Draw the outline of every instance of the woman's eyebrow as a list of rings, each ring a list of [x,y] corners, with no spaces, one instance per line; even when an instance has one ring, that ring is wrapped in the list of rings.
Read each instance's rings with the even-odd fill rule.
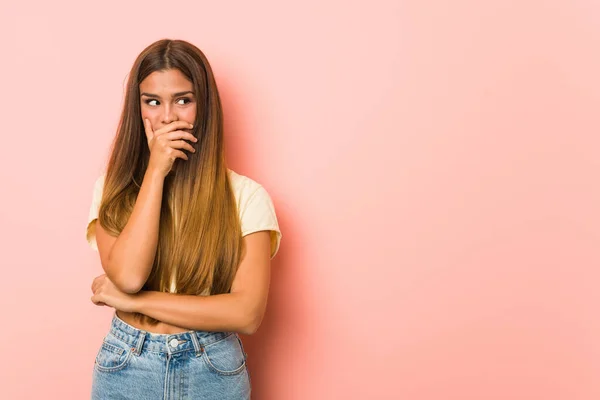
[[[182,91],[184,92],[179,92],[172,94],[172,97],[176,97],[184,95],[190,93],[194,96],[194,92],[192,91]],[[145,96],[149,97],[158,98],[160,99],[160,96],[150,93],[143,92],[142,91],[141,96]]]

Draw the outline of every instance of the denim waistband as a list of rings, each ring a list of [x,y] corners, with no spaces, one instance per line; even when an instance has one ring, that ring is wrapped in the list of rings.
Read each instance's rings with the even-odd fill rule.
[[[193,350],[198,357],[204,350],[204,347],[221,340],[236,332],[216,332],[192,330],[173,334],[162,334],[154,333],[139,329],[127,323],[118,317],[115,310],[112,320],[109,333],[124,342],[130,345],[132,351],[138,355],[143,351],[147,351],[158,353],[173,354]]]

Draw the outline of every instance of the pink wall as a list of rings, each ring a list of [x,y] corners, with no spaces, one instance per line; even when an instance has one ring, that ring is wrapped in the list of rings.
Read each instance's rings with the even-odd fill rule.
[[[4,399],[83,399],[88,396],[94,356],[110,321],[111,310],[90,303],[92,278],[102,273],[97,254],[89,249],[83,237],[93,182],[102,168],[116,126],[126,74],[139,50],[163,36],[190,40],[205,51],[215,70],[225,106],[229,160],[234,169],[263,183],[274,199],[284,237],[274,268],[271,295],[266,319],[256,335],[245,338],[256,399],[600,399],[599,241],[600,237],[600,138],[600,4],[589,1],[357,1],[311,0],[300,2],[104,2],[93,8],[82,2],[13,2],[0,5],[1,54],[0,263],[3,271],[0,382]]]

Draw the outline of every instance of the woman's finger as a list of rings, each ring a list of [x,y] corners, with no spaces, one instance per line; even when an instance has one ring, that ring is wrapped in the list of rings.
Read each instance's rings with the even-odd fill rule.
[[[190,151],[194,153],[196,152],[195,148],[187,142],[183,140],[174,140],[169,143],[169,144],[172,148],[181,149],[185,149]]]
[[[98,285],[99,287],[100,281],[105,275],[105,274],[98,276],[93,280],[91,288],[94,293],[96,292]]]
[[[178,150],[174,150],[173,153],[172,152],[174,158],[182,158],[186,160],[188,160],[189,159],[187,155],[182,151]]]
[[[148,119],[144,119],[143,122],[144,123],[144,127],[148,143],[149,145],[154,136],[155,136],[150,122]]]
[[[100,306],[106,306],[106,302],[105,304],[102,300],[101,302],[101,297],[96,295],[93,295],[91,298],[91,300],[95,305]]]
[[[194,125],[190,123],[185,121],[179,120],[181,121],[175,121],[168,124],[156,130],[154,133],[155,136],[159,136],[164,134],[165,133],[178,129],[192,129]]]
[[[98,285],[98,278],[95,278],[92,283],[91,288],[93,293],[95,293]]]
[[[179,139],[185,140],[189,140],[195,143],[199,140],[192,134],[186,131],[182,130],[177,130],[175,131],[169,132],[162,135],[161,134],[161,139],[165,140],[169,140],[171,141]]]

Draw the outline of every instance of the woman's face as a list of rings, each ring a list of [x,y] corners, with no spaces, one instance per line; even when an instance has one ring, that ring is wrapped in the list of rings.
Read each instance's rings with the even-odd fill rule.
[[[140,93],[140,100],[142,119],[149,119],[154,131],[174,121],[184,121],[194,124],[196,116],[196,95],[193,91],[192,83],[177,69],[170,69],[163,71],[155,71],[145,78],[139,85]]]

